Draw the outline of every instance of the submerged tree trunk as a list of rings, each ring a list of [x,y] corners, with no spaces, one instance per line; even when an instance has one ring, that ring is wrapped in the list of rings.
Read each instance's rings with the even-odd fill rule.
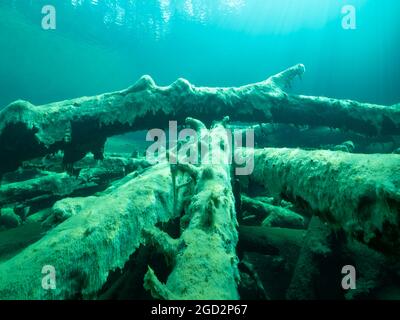
[[[254,183],[261,184],[271,194],[279,198],[285,198],[301,205],[305,204],[333,228],[342,228],[354,237],[374,248],[386,253],[398,255],[400,247],[400,176],[398,168],[400,168],[400,157],[396,155],[366,155],[327,151],[306,151],[298,149],[268,149],[248,151],[255,159],[255,170],[249,179]]]
[[[14,181],[7,183],[3,183],[0,187],[0,206],[6,206],[23,205],[29,207],[42,202],[54,202],[59,199],[77,194],[83,194],[93,189],[93,193],[106,189],[111,182],[122,178],[134,171],[143,169],[151,166],[146,160],[130,159],[110,157],[97,164],[92,158],[88,157],[85,162],[90,166],[81,169],[77,169],[76,175],[69,174],[64,172],[54,172],[46,170],[37,170],[34,177],[20,181]],[[20,176],[24,175],[23,169]]]
[[[0,299],[53,299],[94,298],[107,279],[109,272],[122,267],[143,241],[142,230],[153,226],[159,222],[165,222],[175,217],[181,209],[182,197],[185,188],[181,189],[177,195],[178,206],[174,205],[174,192],[171,173],[169,166],[165,164],[161,164],[147,170],[142,176],[127,178],[123,184],[115,188],[108,189],[101,195],[92,197],[67,199],[63,200],[64,204],[71,203],[71,206],[64,206],[70,210],[68,219],[47,233],[42,239],[28,247],[23,251],[11,259],[0,263]],[[41,284],[44,276],[41,272],[43,268],[48,265],[53,266],[56,272],[56,290],[44,290]]]
[[[261,122],[330,127],[353,131],[362,136],[374,135],[378,140],[384,135],[400,136],[400,105],[389,107],[327,98],[290,95],[284,91],[293,79],[304,72],[304,66],[298,65],[262,82],[237,88],[198,88],[181,79],[167,87],[158,87],[148,75],[124,91],[37,106],[20,100],[0,111],[0,175],[16,169],[25,161],[63,150],[63,164],[60,171],[51,165],[45,169],[53,172],[48,176],[17,182],[7,182],[0,188],[0,204],[9,213],[13,206],[28,206],[34,202],[43,202],[46,197],[63,197],[51,208],[45,207],[50,214],[44,224],[51,229],[39,240],[0,264],[0,299],[45,299],[98,298],[105,283],[111,284],[110,295],[120,286],[108,283],[110,273],[122,269],[141,245],[146,247],[142,257],[155,248],[162,252],[171,269],[165,280],[150,267],[144,277],[144,287],[155,299],[239,299],[238,284],[240,280],[236,247],[243,253],[254,252],[261,255],[283,257],[294,273],[288,294],[290,298],[315,298],[313,284],[318,276],[318,263],[331,253],[331,235],[340,230],[380,252],[377,265],[382,266],[380,255],[398,259],[400,248],[400,156],[354,154],[338,151],[308,151],[296,149],[241,149],[236,151],[254,159],[254,171],[248,178],[248,190],[232,189],[232,170],[238,167],[228,161],[230,154],[228,133],[225,129],[227,118],[207,129],[205,125],[228,114],[234,122]],[[107,137],[125,132],[167,126],[170,119],[186,122],[198,131],[200,140],[194,141],[192,146],[205,145],[214,152],[212,162],[170,164],[165,162],[128,175],[139,163],[126,159],[110,170],[102,154]],[[44,276],[41,272],[45,266],[52,266],[56,272],[56,290],[44,290],[41,284]],[[88,152],[93,152],[93,161],[102,160],[93,168],[80,170],[71,165],[85,156]],[[249,261],[242,261],[242,266],[262,291],[269,286],[263,284]],[[109,189],[88,197],[67,198],[91,187],[93,183]],[[256,217],[257,226],[241,227],[238,235],[236,213],[242,214],[242,225],[249,215]],[[313,217],[303,240],[304,230],[294,230],[260,227],[261,220],[264,226],[306,228],[308,218],[299,213],[308,212]],[[170,235],[162,223],[176,221],[180,222],[180,233]],[[377,277],[375,273],[364,278],[364,293],[373,287],[368,281]],[[260,198],[241,197],[241,190],[248,194],[263,192]],[[289,200],[295,205],[293,211],[279,200]],[[308,264],[311,272],[306,277],[302,271]],[[264,196],[272,196],[277,200],[270,204]],[[370,267],[362,256],[363,271]],[[303,287],[308,290],[303,296],[299,293]],[[61,172],[67,169],[75,177]],[[139,266],[147,265],[147,261],[140,261]],[[9,173],[8,179],[19,173]],[[169,150],[169,156],[177,150]]]
[[[165,285],[160,282],[151,267],[145,277],[145,288],[149,289],[155,298],[170,299],[210,299],[227,300],[239,299],[237,287],[239,279],[238,262],[236,255],[236,246],[238,239],[235,206],[231,183],[230,166],[227,161],[229,152],[227,132],[222,124],[217,124],[210,131],[202,132],[203,139],[213,139],[210,146],[213,152],[212,164],[200,164],[200,166],[183,165],[179,166],[181,170],[188,171],[195,181],[195,190],[185,214],[181,219],[182,235],[177,239],[172,239],[165,233],[159,230],[149,230],[148,235],[149,241],[156,244],[173,262],[173,269]],[[205,126],[197,122],[198,130],[205,130]]]
[[[216,88],[196,87],[182,78],[167,87],[158,87],[149,76],[144,76],[133,86],[123,91],[75,99],[39,106],[35,106],[25,101],[16,101],[0,111],[0,153],[7,156],[0,159],[0,167],[3,172],[15,170],[23,161],[48,154],[58,150],[64,150],[64,163],[69,164],[82,159],[87,152],[93,152],[96,158],[101,159],[106,137],[130,131],[166,127],[171,119],[183,122],[186,117],[194,117],[209,123],[228,114],[233,121],[268,123],[283,123],[316,126],[324,126],[350,130],[369,135],[400,135],[400,110],[398,106],[383,106],[336,99],[290,95],[284,91],[297,76],[301,76],[305,70],[304,65],[297,65],[262,82],[235,88]]]

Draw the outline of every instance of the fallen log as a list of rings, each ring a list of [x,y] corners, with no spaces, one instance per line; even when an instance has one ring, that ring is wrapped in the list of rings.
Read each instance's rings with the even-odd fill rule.
[[[298,149],[267,149],[253,151],[247,150],[248,156],[254,155],[255,167],[254,171],[250,178],[251,182],[262,185],[273,196],[277,198],[285,198],[299,205],[306,205],[334,228],[342,228],[355,238],[377,250],[389,254],[398,254],[400,250],[400,182],[400,156],[392,154],[384,155],[373,155],[351,154],[343,152],[319,151],[306,151]]]
[[[299,255],[303,245],[306,231],[302,230],[279,228],[245,226],[241,225],[238,229],[239,235],[238,254],[242,262],[247,260],[253,264],[256,268],[258,276],[262,279],[263,286],[272,299],[285,299],[285,295],[289,282],[297,263]]]
[[[84,158],[87,160],[83,161],[88,167],[80,168],[77,176],[72,176],[64,172],[60,173],[45,171],[37,171],[37,177],[31,179],[15,182],[0,185],[0,207],[22,207],[31,208],[30,213],[33,213],[44,206],[50,207],[56,201],[69,196],[77,196],[90,195],[96,192],[105,190],[109,186],[111,182],[122,178],[134,171],[144,169],[151,165],[145,160],[118,158],[106,158],[99,163],[93,163],[93,158],[89,159]]]
[[[246,211],[250,214],[254,214],[256,216],[257,220],[262,221],[261,225],[268,227],[297,228],[301,229],[305,227],[305,221],[303,217],[289,209],[267,203],[259,199],[255,199],[242,195],[241,199],[242,205],[242,210]]]
[[[333,233],[330,227],[324,224],[318,217],[314,216],[311,220],[304,240],[304,244],[300,251],[298,260],[295,267],[290,285],[287,292],[287,300],[315,300],[324,296],[321,294],[322,284],[321,278],[327,276],[324,272],[322,265],[323,262],[333,255],[332,247],[333,245]],[[341,275],[337,271],[336,276]]]
[[[239,299],[238,286],[239,279],[238,260],[236,253],[236,246],[238,239],[235,206],[231,183],[230,166],[227,161],[228,148],[224,149],[228,142],[227,132],[221,123],[214,126],[211,130],[207,131],[203,123],[190,121],[202,135],[204,144],[209,137],[213,137],[210,143],[213,154],[213,164],[202,164],[196,166],[185,164],[178,165],[180,170],[187,171],[195,183],[195,190],[185,214],[181,219],[182,235],[177,239],[171,238],[167,233],[154,228],[147,231],[147,239],[164,253],[172,263],[172,270],[165,284],[159,281],[153,270],[149,268],[144,280],[144,286],[151,292],[153,297],[160,299],[195,300],[230,300]],[[195,141],[196,145],[200,141]]]
[[[324,223],[317,217],[312,217],[300,254],[286,297],[291,300],[339,299],[367,299],[372,297],[388,283],[392,283],[394,274],[398,269],[398,259],[382,254],[351,238],[346,239],[344,234],[334,234],[328,224]],[[342,270],[344,266],[353,266],[356,270],[356,286],[349,290],[342,288],[344,275]]]
[[[96,158],[101,159],[106,139],[110,136],[130,131],[166,127],[171,119],[183,122],[186,117],[194,117],[209,123],[228,114],[233,121],[255,122],[276,123],[286,123],[300,125],[324,126],[350,130],[369,135],[400,135],[400,107],[396,106],[383,106],[346,100],[290,95],[284,91],[294,78],[303,74],[305,70],[304,65],[297,65],[289,69],[258,83],[234,88],[218,88],[196,87],[183,79],[179,79],[168,87],[157,86],[149,76],[142,77],[136,84],[125,90],[92,97],[85,97],[37,106],[25,101],[16,101],[0,111],[0,154],[8,155],[0,158],[0,173],[15,170],[22,161],[42,156],[60,150],[64,150],[64,163],[68,165],[83,158],[88,152],[92,152]]]
[[[5,261],[9,259],[23,250],[28,246],[33,243],[39,240],[43,235],[44,230],[39,222],[35,222],[26,224],[17,228],[0,232],[0,261]]]
[[[244,226],[239,226],[238,230],[239,234],[239,240],[238,251],[245,252],[254,252],[269,255],[278,255],[285,259],[287,264],[288,264],[292,270],[295,264],[296,264],[299,253],[303,245],[303,242],[306,231],[304,230],[289,229],[283,228],[260,227]]]
[[[391,153],[395,150],[400,147],[400,144],[398,140],[399,136],[382,135],[370,136],[351,131],[333,128],[318,126],[299,126],[289,124],[267,123],[268,124],[255,125],[251,127],[254,131],[256,148],[298,148],[312,150],[318,149],[331,150],[336,146],[341,144],[346,141],[353,141],[355,148],[352,153],[366,153],[370,154],[377,153]],[[248,128],[244,126],[237,126],[245,131]]]
[[[79,210],[67,220],[48,232],[43,238],[28,247],[11,259],[0,263],[0,299],[54,299],[95,298],[98,292],[102,287],[111,271],[122,267],[143,241],[142,229],[151,227],[160,222],[165,222],[177,216],[182,209],[183,195],[186,191],[185,186],[175,193],[173,186],[170,167],[166,164],[160,164],[148,169],[143,175],[136,176],[132,173],[118,186],[105,191],[100,195],[91,197],[81,198]],[[43,267],[48,265],[53,266],[56,272],[56,288],[52,290],[45,290],[41,284],[44,276],[41,272]],[[174,194],[177,198],[174,204]]]
[[[356,288],[349,290],[344,293],[345,298],[349,300],[360,299],[367,299],[370,297],[379,298],[375,296],[378,290],[386,287],[388,283],[393,283],[394,273],[399,270],[399,264],[398,259],[392,259],[391,257],[387,257],[381,253],[371,249],[365,245],[359,242],[349,240],[346,244],[342,252],[343,265],[351,265],[355,267],[357,272],[356,284]]]

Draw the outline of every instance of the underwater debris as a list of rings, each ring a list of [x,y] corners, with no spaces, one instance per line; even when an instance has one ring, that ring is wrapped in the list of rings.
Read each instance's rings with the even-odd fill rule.
[[[232,300],[239,299],[238,289],[239,273],[237,265],[236,246],[238,240],[234,198],[230,182],[230,166],[222,160],[219,164],[201,164],[197,167],[189,166],[180,166],[181,170],[189,170],[189,174],[195,178],[195,191],[182,219],[187,223],[183,226],[182,233],[179,239],[173,240],[167,235],[161,231],[150,232],[150,241],[157,244],[173,261],[173,269],[168,278],[166,284],[162,284],[157,278],[151,267],[145,276],[144,287],[151,292],[154,298],[161,299],[181,299],[185,300],[224,299]],[[195,130],[202,130],[202,134],[212,136],[214,155],[221,158],[226,156],[220,142],[227,140],[227,132],[224,127],[224,122],[216,124],[208,131],[204,131],[205,125],[196,120],[188,119]],[[192,143],[198,144],[198,140]]]
[[[232,121],[252,122],[254,118],[259,122],[331,127],[350,130],[372,136],[381,135],[400,135],[400,109],[394,106],[385,106],[319,97],[298,96],[285,93],[284,88],[296,77],[305,72],[304,65],[297,65],[264,81],[236,88],[218,88],[196,87],[184,80],[180,80],[167,87],[158,87],[149,76],[142,77],[136,84],[125,90],[92,97],[85,97],[37,106],[25,101],[16,101],[0,111],[0,154],[8,154],[0,160],[1,173],[15,170],[24,161],[60,150],[64,150],[64,161],[66,165],[82,159],[88,152],[93,152],[98,158],[102,158],[102,150],[107,137],[125,132],[149,129],[156,127],[165,127],[170,119],[181,121],[194,115],[203,122],[210,123],[216,119],[222,119],[227,113]]]
[[[172,203],[173,193],[169,167],[165,165],[158,165],[150,169],[138,177],[132,177],[116,188],[111,188],[96,196],[74,199],[64,199],[64,203],[71,201],[75,205],[79,203],[80,212],[52,229],[39,241],[31,245],[12,259],[0,263],[0,299],[70,299],[76,297],[91,298],[95,297],[107,279],[108,273],[117,268],[122,268],[128,260],[130,255],[138,248],[142,241],[141,230],[152,226],[160,221],[167,221],[175,216]],[[53,265],[58,271],[57,290],[46,291],[36,284],[41,282],[42,274],[36,271],[49,264]],[[75,279],[81,279],[78,283]]]
[[[290,285],[287,291],[287,299],[292,300],[315,300],[319,295],[316,286],[318,279],[323,271],[322,264],[324,259],[326,259],[333,254],[332,249],[334,239],[332,230],[317,217],[315,215],[311,220],[307,233],[304,240],[305,244],[301,249],[299,255]]]
[[[320,150],[316,151],[308,151],[297,149],[278,149],[268,148],[261,150],[249,150],[255,157],[255,171],[250,177],[251,181],[263,185],[270,194],[279,197],[285,197],[295,203],[307,204],[311,211],[318,215],[333,227],[342,228],[357,239],[380,251],[397,255],[400,251],[400,174],[398,168],[400,168],[400,159],[398,155],[386,154],[364,155]]]
[[[14,228],[18,227],[21,223],[21,218],[17,215],[15,214],[13,209],[11,208],[4,208],[0,209],[0,231],[2,231],[2,229],[7,229]]]
[[[304,228],[305,224],[304,218],[300,215],[287,208],[282,207],[271,204],[260,198],[256,199],[252,198],[242,195],[241,199],[242,203],[242,209],[250,215],[254,214],[257,220],[262,220],[261,225],[268,227],[296,228]],[[243,217],[244,219],[247,217]]]
[[[9,181],[0,185],[0,206],[29,207],[32,214],[42,209],[43,205],[50,206],[55,202],[65,197],[99,191],[105,190],[109,186],[111,182],[122,178],[134,171],[143,169],[151,165],[144,159],[135,159],[115,157],[108,157],[100,163],[96,163],[93,157],[88,156],[77,165],[86,167],[79,169],[80,173],[78,177],[71,176],[64,172],[54,172],[54,170],[62,170],[58,167],[62,159],[55,157],[51,162],[48,158],[44,164],[41,161],[38,168],[34,161],[30,164],[25,164],[25,168],[19,172],[19,176],[24,176],[24,170],[29,170],[36,167],[35,175],[21,181]],[[14,179],[21,179],[14,176]],[[23,209],[21,214],[24,214]]]
[[[364,151],[372,140],[378,144],[392,141],[392,152],[400,134],[400,109],[345,100],[291,95],[284,91],[293,79],[304,72],[304,66],[298,65],[262,82],[237,88],[198,88],[182,79],[167,87],[158,87],[148,75],[125,91],[37,106],[19,100],[0,112],[0,153],[8,155],[0,159],[0,173],[4,178],[0,190],[0,229],[16,228],[6,232],[35,225],[44,235],[32,235],[23,251],[13,251],[11,259],[0,260],[0,299],[88,299],[115,294],[116,288],[112,286],[116,270],[125,270],[119,279],[132,276],[131,263],[136,261],[143,272],[134,274],[136,281],[140,278],[140,290],[157,299],[240,299],[253,289],[262,299],[273,298],[309,299],[321,296],[321,271],[334,273],[341,260],[335,260],[340,253],[344,258],[352,257],[360,264],[362,273],[359,291],[352,294],[334,291],[335,297],[352,299],[375,294],[383,284],[375,273],[370,271],[371,266],[396,273],[385,262],[396,260],[400,251],[400,177],[398,171],[400,160],[398,154],[352,154],[356,146],[365,138]],[[139,157],[139,152],[130,152],[126,156],[112,157],[104,152],[105,138],[124,132],[167,126],[170,119],[183,120],[187,117],[186,124],[212,137],[214,155],[224,157],[228,120],[262,123],[263,136],[275,143],[282,143],[285,130],[300,132],[304,137],[324,134],[328,145],[339,145],[340,151],[303,150],[293,148],[239,149],[242,155],[254,156],[255,166],[251,176],[233,178],[234,166],[224,162],[198,165],[161,163],[154,165]],[[47,292],[36,286],[42,275],[36,271],[49,264],[56,268],[60,277],[56,291]],[[166,262],[161,267],[150,259],[149,248],[156,250]],[[277,272],[282,272],[289,280],[278,285],[274,279]],[[337,128],[335,140],[329,141],[330,128]],[[207,130],[210,123],[227,115],[222,122],[216,122]]]

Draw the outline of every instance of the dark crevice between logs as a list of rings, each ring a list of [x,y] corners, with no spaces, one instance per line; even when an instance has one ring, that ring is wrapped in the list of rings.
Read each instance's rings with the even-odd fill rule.
[[[106,282],[98,294],[98,299],[103,300],[153,300],[153,298],[149,292],[143,288],[143,280],[149,265],[155,270],[162,281],[166,281],[168,275],[171,271],[171,267],[168,266],[164,256],[153,247],[151,246],[145,246],[141,245],[138,249],[129,259],[122,270],[118,269],[110,273]]]

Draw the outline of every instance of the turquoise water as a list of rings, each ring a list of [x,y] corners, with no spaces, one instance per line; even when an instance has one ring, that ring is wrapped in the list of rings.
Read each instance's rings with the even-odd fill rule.
[[[217,86],[239,85],[259,81],[296,63],[305,63],[308,74],[292,89],[297,93],[353,99],[384,104],[392,104],[400,102],[400,2],[396,0],[295,0],[49,0],[2,0],[0,6],[0,37],[1,41],[0,60],[0,107],[21,98],[37,104],[122,89],[132,84],[143,74],[149,74],[160,84],[169,84],[179,77],[185,77],[196,85]],[[356,6],[357,30],[343,30],[341,9],[345,4]],[[57,21],[56,30],[42,30],[42,7],[48,4],[55,5]]]
[[[125,92],[37,107],[20,101],[0,111],[0,299],[256,299],[287,300],[340,299],[400,299],[400,53],[400,0],[0,0],[0,109],[21,98],[37,105],[128,88]],[[227,117],[198,138],[185,140],[181,129],[204,127],[190,116],[209,124],[228,115],[231,121],[227,128],[236,130],[234,138],[220,127],[230,121]],[[263,85],[250,85],[240,90],[196,90],[176,78],[184,77],[196,86],[238,86],[258,82],[286,69],[286,74]],[[193,160],[196,167],[170,163],[151,166],[154,154],[172,159],[175,152]],[[385,105],[381,106],[287,94],[285,84],[296,78],[288,93],[357,100]],[[44,29],[44,6],[55,8],[54,30]],[[344,7],[354,9],[353,29],[346,29]],[[131,85],[147,73],[160,85],[176,84],[168,88],[154,87],[147,76],[136,86]],[[246,159],[246,176],[236,174],[243,163]],[[229,142],[246,145],[246,149],[230,148]],[[155,127],[168,128],[170,132],[146,131]],[[234,153],[234,164],[220,163]]]

